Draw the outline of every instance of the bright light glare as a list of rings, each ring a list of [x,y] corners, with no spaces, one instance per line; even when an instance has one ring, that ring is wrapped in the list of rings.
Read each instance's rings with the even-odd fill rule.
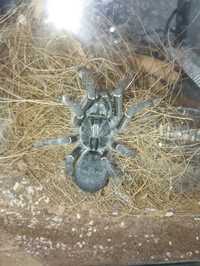
[[[70,31],[74,33],[78,33],[79,29],[80,29],[84,6],[83,5],[84,0],[47,0],[47,13],[48,19],[47,17],[47,22],[53,23],[57,29]]]

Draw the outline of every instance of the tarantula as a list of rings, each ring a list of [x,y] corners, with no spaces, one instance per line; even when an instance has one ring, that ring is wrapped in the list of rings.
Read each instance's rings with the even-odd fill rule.
[[[153,99],[142,101],[135,105],[129,107],[127,111],[123,113],[123,92],[127,85],[127,79],[119,80],[114,90],[110,93],[97,89],[97,85],[93,78],[92,72],[85,68],[79,69],[79,75],[82,81],[83,86],[86,91],[86,97],[79,103],[74,102],[66,96],[60,97],[60,101],[66,106],[70,108],[74,114],[73,120],[77,133],[70,136],[65,136],[62,138],[41,140],[33,145],[35,147],[41,147],[46,145],[59,144],[66,144],[77,143],[77,145],[74,149],[71,154],[66,156],[65,161],[67,174],[71,176],[79,188],[87,192],[96,192],[106,186],[109,180],[109,177],[118,177],[120,171],[109,158],[110,152],[114,150],[124,156],[132,157],[136,155],[135,151],[115,141],[115,137],[125,128],[130,120],[139,112],[148,107],[153,107],[157,101],[157,99],[151,100]]]

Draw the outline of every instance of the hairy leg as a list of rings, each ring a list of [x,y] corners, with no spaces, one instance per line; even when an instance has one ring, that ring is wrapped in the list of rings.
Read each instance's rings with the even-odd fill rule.
[[[136,150],[131,149],[122,144],[121,144],[117,142],[113,142],[111,146],[114,150],[115,150],[120,154],[127,157],[135,157],[137,153]]]
[[[80,104],[72,100],[67,96],[66,96],[62,95],[64,96],[59,97],[58,101],[60,102],[71,109],[79,119],[83,118],[84,114],[83,110],[82,109]]]
[[[78,142],[78,135],[74,135],[72,136],[68,136],[60,138],[50,139],[45,139],[37,142],[33,144],[34,149],[35,148],[39,148],[44,146],[53,145],[61,145],[75,143],[77,140]]]
[[[157,98],[155,99],[151,99],[143,101],[140,102],[129,107],[128,109],[121,119],[117,127],[118,130],[120,131],[126,128],[127,125],[134,116],[142,111],[146,108],[150,108],[155,106],[160,103],[161,99]]]
[[[121,170],[115,165],[107,159],[107,164],[108,174],[110,178],[110,180],[113,190],[114,195],[118,198],[124,203],[128,203],[129,202],[129,198],[127,194],[122,191],[123,192],[119,191],[122,189],[120,189],[123,182],[123,174]]]
[[[77,160],[81,153],[81,147],[79,146],[75,148],[69,156],[68,154],[65,158],[65,162],[67,174],[70,176],[73,176],[74,168],[74,162]]]
[[[119,80],[117,84],[116,83],[116,87],[112,93],[112,94],[114,98],[115,103],[116,115],[119,121],[120,118],[121,120],[121,118],[123,114],[123,95],[124,91],[128,86],[131,81],[131,79],[129,78],[125,78],[120,80]]]
[[[97,85],[93,77],[92,71],[91,71],[88,69],[84,67],[83,67],[79,69],[79,77],[81,78],[84,89],[87,91],[87,96],[89,100],[93,100],[96,99],[96,93]]]

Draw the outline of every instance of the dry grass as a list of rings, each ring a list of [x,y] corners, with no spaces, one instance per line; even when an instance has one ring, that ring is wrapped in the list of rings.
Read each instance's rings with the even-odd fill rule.
[[[7,150],[2,153],[0,160],[0,166],[4,174],[23,175],[30,179],[43,185],[52,202],[65,205],[69,210],[81,205],[86,204],[98,207],[100,211],[108,212],[115,207],[123,210],[123,213],[133,213],[146,208],[152,208],[160,210],[164,210],[174,207],[182,211],[187,210],[191,203],[194,209],[198,207],[197,200],[191,195],[182,195],[173,193],[173,185],[179,177],[187,171],[188,165],[187,159],[181,150],[176,151],[163,149],[160,145],[161,141],[159,130],[159,124],[165,124],[174,117],[181,123],[183,118],[177,116],[171,104],[172,100],[169,90],[172,84],[178,81],[179,75],[174,70],[173,63],[153,61],[149,57],[145,58],[135,54],[133,47],[124,41],[119,48],[110,45],[110,40],[103,37],[103,32],[99,35],[98,46],[88,47],[82,47],[80,43],[71,36],[66,34],[59,35],[53,32],[45,26],[40,25],[35,21],[31,19],[31,10],[23,7],[23,13],[27,19],[25,25],[19,23],[18,16],[19,11],[15,9],[15,15],[5,21],[1,18],[0,23],[2,37],[1,52],[3,56],[0,63],[0,100],[5,114],[1,116],[9,121],[7,133],[8,139]],[[43,138],[62,136],[73,131],[70,112],[68,108],[62,106],[56,102],[56,98],[61,95],[69,95],[79,99],[84,93],[76,70],[79,65],[87,66],[96,72],[96,79],[106,89],[112,89],[117,80],[128,72],[132,72],[133,80],[125,95],[125,106],[142,99],[146,99],[156,95],[164,98],[159,106],[138,115],[124,134],[119,137],[122,142],[138,150],[138,156],[132,160],[115,155],[116,159],[124,172],[123,185],[117,188],[110,185],[102,191],[94,195],[90,195],[82,192],[74,185],[70,177],[66,177],[64,166],[64,156],[72,150],[74,146],[49,147],[38,150],[31,148],[34,142]],[[157,64],[153,69],[151,64]]]

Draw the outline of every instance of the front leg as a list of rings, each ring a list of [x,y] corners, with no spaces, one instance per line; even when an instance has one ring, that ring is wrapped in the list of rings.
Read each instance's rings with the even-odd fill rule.
[[[142,111],[146,108],[154,107],[155,106],[159,104],[161,100],[160,98],[155,98],[157,99],[151,99],[139,102],[138,104],[130,106],[126,112],[121,119],[117,126],[117,130],[120,131],[124,130],[127,126],[128,124],[134,116]]]
[[[84,67],[83,67],[79,69],[79,77],[81,78],[84,89],[87,91],[87,98],[92,101],[96,99],[97,93],[97,85],[93,77],[92,71]]]
[[[114,97],[115,111],[115,115],[116,115],[118,120],[120,120],[123,114],[123,94],[124,90],[128,87],[131,82],[131,80],[127,78],[119,80],[116,86],[116,87],[112,93],[113,97]]]
[[[60,145],[69,144],[77,142],[79,138],[78,135],[71,135],[73,136],[68,136],[60,138],[50,139],[45,139],[37,142],[33,144],[33,147],[36,148],[40,148],[44,146],[53,145]]]
[[[78,119],[82,119],[84,115],[84,111],[82,109],[80,104],[72,100],[67,96],[63,95],[64,96],[59,97],[58,101],[60,102],[71,109],[74,112]]]

